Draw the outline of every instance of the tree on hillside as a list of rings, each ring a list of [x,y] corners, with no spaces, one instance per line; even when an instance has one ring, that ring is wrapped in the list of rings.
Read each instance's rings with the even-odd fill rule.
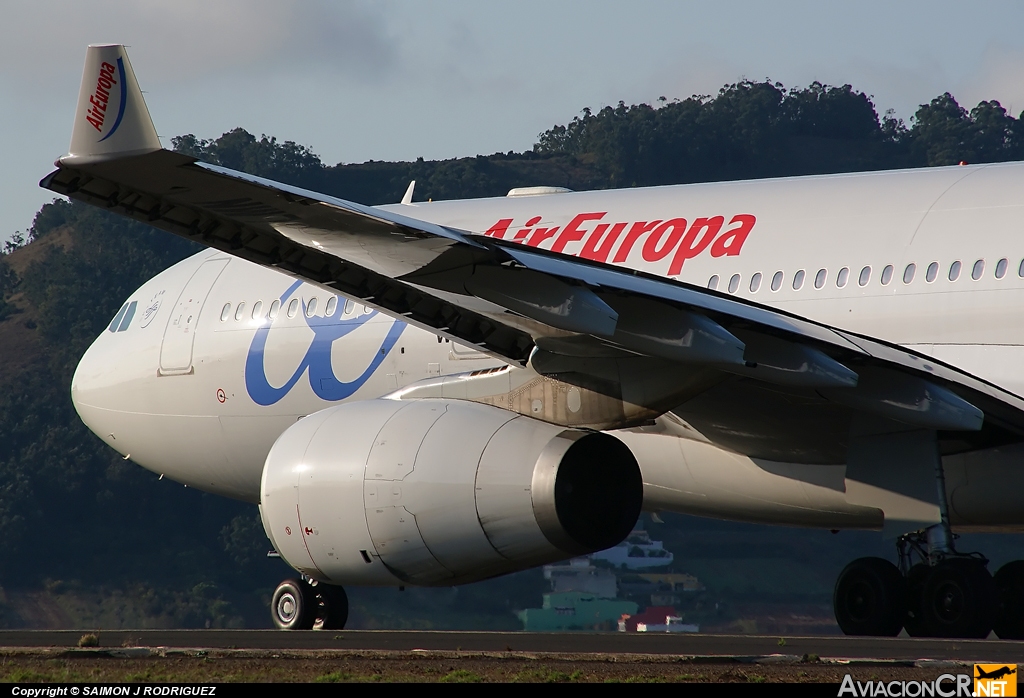
[[[780,83],[765,82],[743,81],[723,87],[716,96],[698,96],[653,107],[648,104],[607,106],[596,113],[588,108],[566,125],[557,125],[540,134],[533,150],[540,155],[566,154],[585,162],[592,162],[609,176],[609,186],[631,186],[883,169],[917,166],[993,162],[1024,158],[1024,139],[1019,122],[997,102],[981,102],[968,113],[947,93],[920,107],[909,128],[889,111],[880,118],[871,97],[846,85],[835,87],[815,82],[806,88],[785,90]]]
[[[1018,120],[1013,117],[996,101],[983,101],[969,112],[957,103],[953,96],[947,92],[919,108],[915,115],[912,133],[913,149],[920,164],[931,166],[956,164],[962,161],[970,163],[995,162],[1014,160],[1024,158],[1024,137]]]
[[[299,145],[293,141],[278,142],[276,138],[263,135],[258,139],[252,134],[241,128],[236,128],[215,139],[210,140],[198,139],[193,133],[172,138],[172,149],[210,163],[289,184],[306,187],[314,185],[325,167],[318,156],[307,146]]]

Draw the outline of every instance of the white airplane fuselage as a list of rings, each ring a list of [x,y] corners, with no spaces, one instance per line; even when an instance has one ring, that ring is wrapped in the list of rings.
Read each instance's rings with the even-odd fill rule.
[[[1005,164],[398,205],[383,208],[477,234],[488,234],[669,277],[914,349],[1019,395],[1024,395],[1024,225],[1024,163]],[[342,401],[377,398],[422,379],[498,366],[502,362],[318,287],[220,252],[204,250],[154,277],[126,299],[126,309],[83,356],[71,386],[75,405],[86,424],[109,445],[146,468],[193,487],[257,503],[263,464],[278,435],[300,418]],[[719,449],[669,415],[655,428],[617,432],[636,454],[645,478],[645,507],[745,520],[838,528],[879,528],[879,511],[845,501],[842,465],[770,464]],[[955,524],[1005,530],[1024,526],[1024,505],[998,499],[999,491],[1020,491],[1020,448],[1010,446],[946,458],[947,480]],[[998,482],[981,490],[970,469]]]

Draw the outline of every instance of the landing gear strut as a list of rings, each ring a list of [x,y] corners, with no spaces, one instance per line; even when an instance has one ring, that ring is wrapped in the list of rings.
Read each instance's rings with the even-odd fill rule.
[[[915,637],[985,638],[994,628],[1001,639],[1024,639],[1024,560],[1006,564],[993,578],[987,567],[989,561],[979,553],[960,553],[955,548],[955,537],[951,530],[944,469],[933,434],[931,452],[926,448],[918,448],[919,467],[927,461],[933,469],[939,522],[925,529],[900,536],[897,543],[898,567],[881,558],[863,558],[850,563],[839,577],[834,594],[835,615],[841,628],[848,635],[897,635],[902,628]]]
[[[283,581],[275,590],[271,603],[271,612],[273,621],[276,627],[287,630],[308,630],[317,627],[327,630],[339,630],[344,628],[348,617],[348,598],[342,587],[324,584],[308,579],[304,574],[302,579],[291,579]]]

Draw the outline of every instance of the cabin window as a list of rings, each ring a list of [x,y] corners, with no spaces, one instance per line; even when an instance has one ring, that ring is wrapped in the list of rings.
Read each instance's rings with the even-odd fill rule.
[[[892,278],[893,273],[894,269],[893,265],[886,265],[883,270],[881,276],[881,283],[883,286],[889,284]]]
[[[337,308],[338,301],[336,296],[332,296],[327,302],[325,309],[325,316],[329,317],[333,316]]]
[[[237,321],[241,320],[244,313],[245,303],[240,301],[236,307],[234,318]]]
[[[315,315],[318,303],[317,297],[312,297],[308,302],[306,306],[306,316],[311,318]]]
[[[911,263],[906,266],[903,275],[903,280],[904,284],[910,284],[913,280],[915,276],[916,270],[916,264]]]
[[[960,261],[954,261],[951,265],[949,270],[948,277],[949,281],[953,282],[957,280],[959,276],[961,271],[962,265]]]
[[[226,303],[223,307],[220,315],[220,319],[223,323],[227,320],[230,315],[231,303]]]
[[[933,262],[928,265],[926,272],[926,282],[930,283],[934,281],[937,275],[938,267],[939,266],[937,262]]]
[[[290,318],[294,318],[298,311],[299,301],[297,298],[291,300],[287,308],[287,316]]]
[[[805,277],[805,271],[802,269],[796,272],[794,276],[792,286],[794,290],[801,290]]]
[[[770,287],[773,292],[778,291],[781,287],[783,280],[784,276],[782,271],[777,271],[774,275]]]
[[[262,319],[263,302],[260,300],[254,304],[251,316],[252,320],[258,320]]]
[[[1008,264],[1008,260],[1005,258],[1001,258],[997,263],[995,271],[995,278],[1000,279],[1004,277],[1007,269]]]
[[[756,292],[759,290],[762,279],[762,274],[758,272],[751,277],[749,288],[752,293]]]
[[[971,275],[973,280],[979,280],[982,276],[984,272],[985,265],[985,261],[982,259],[976,261],[973,266]]]
[[[720,279],[718,275],[712,275],[708,281],[707,288],[711,290],[717,290]]]
[[[871,266],[866,266],[861,269],[858,279],[859,286],[864,287],[869,283],[871,274]]]
[[[826,281],[827,277],[827,269],[820,269],[817,273],[814,280],[814,287],[817,289],[821,289],[824,285]]]
[[[849,268],[843,267],[838,273],[836,283],[837,287],[842,288],[847,284],[849,276]]]
[[[729,293],[735,293],[738,289],[740,282],[741,278],[739,274],[735,274],[731,277],[728,288]]]
[[[1024,278],[1024,260],[1022,260],[1018,268],[1018,276]]]
[[[355,305],[354,301],[350,299],[345,301],[343,314],[349,315],[353,313]]]
[[[272,321],[276,318],[279,312],[280,306],[280,300],[275,299],[272,303],[268,315],[269,319]]]

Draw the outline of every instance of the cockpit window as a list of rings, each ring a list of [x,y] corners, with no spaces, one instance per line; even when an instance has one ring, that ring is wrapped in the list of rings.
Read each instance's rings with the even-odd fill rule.
[[[128,306],[124,316],[120,323],[117,331],[120,332],[127,330],[133,318],[136,311],[137,305],[137,301],[132,301]]]
[[[120,323],[123,318],[129,304],[125,303],[120,309],[113,319],[108,328],[108,331],[112,332],[116,332]],[[1024,265],[1021,266],[1024,268]]]
[[[122,332],[127,330],[133,318],[137,308],[137,301],[132,301],[123,305],[109,326],[107,331],[114,332]]]

